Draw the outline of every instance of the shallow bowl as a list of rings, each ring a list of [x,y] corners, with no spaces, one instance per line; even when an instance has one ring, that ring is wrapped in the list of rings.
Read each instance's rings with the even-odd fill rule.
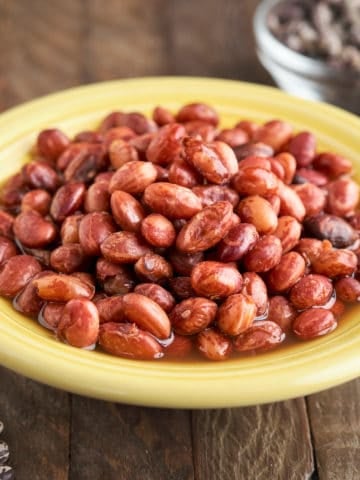
[[[360,307],[349,310],[333,333],[321,339],[289,345],[261,354],[233,359],[222,363],[200,362],[175,362],[163,361],[143,362],[113,357],[99,351],[80,350],[57,341],[52,334],[37,323],[13,310],[9,302],[0,298],[0,364],[24,375],[49,385],[72,392],[111,401],[151,406],[189,408],[226,407],[258,404],[276,401],[304,395],[331,387],[355,378],[360,375]],[[246,118],[261,122],[274,118],[282,118],[292,123],[297,130],[308,129],[315,133],[319,141],[319,148],[328,149],[344,154],[353,161],[355,172],[360,173],[360,119],[328,105],[300,100],[272,88],[225,80],[197,78],[168,78],[164,77],[115,81],[71,89],[30,102],[0,115],[0,177],[5,178],[19,169],[29,158],[27,153],[33,144],[37,132],[46,127],[57,126],[72,134],[95,125],[110,110],[140,111],[150,115],[154,106],[160,104],[174,110],[185,103],[195,101],[208,102],[218,110],[225,126],[230,126],[240,119]]]

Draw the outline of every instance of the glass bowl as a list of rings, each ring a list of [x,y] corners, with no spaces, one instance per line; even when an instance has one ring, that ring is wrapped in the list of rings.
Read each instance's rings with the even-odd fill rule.
[[[268,13],[283,0],[263,0],[258,6],[255,13],[253,24],[258,57],[261,63],[268,71],[278,86],[287,92],[308,99],[325,101],[336,105],[360,115],[360,75],[335,69],[324,62],[301,54],[292,50],[282,43],[272,34],[267,25]]]

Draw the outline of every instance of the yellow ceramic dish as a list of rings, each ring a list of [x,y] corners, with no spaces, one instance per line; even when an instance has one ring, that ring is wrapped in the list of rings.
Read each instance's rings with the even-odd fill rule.
[[[328,336],[309,342],[299,343],[255,356],[245,357],[221,363],[200,363],[141,362],[112,357],[103,353],[81,350],[59,343],[52,334],[33,321],[15,312],[7,301],[0,299],[0,363],[24,375],[50,385],[76,393],[113,401],[151,406],[196,408],[241,406],[276,401],[307,394],[331,387],[360,375],[360,308],[355,308],[342,319],[337,330]],[[340,152],[352,159],[356,170],[360,173],[360,119],[327,105],[308,102],[288,96],[275,89],[232,81],[195,78],[147,78],[110,82],[72,89],[31,102],[0,115],[0,174],[3,179],[17,170],[27,158],[26,153],[33,143],[37,132],[44,127],[57,126],[71,134],[95,124],[106,113],[114,109],[143,111],[148,114],[157,103],[173,109],[187,102],[199,100],[210,103],[217,108],[225,125],[232,125],[239,117],[263,121],[277,117],[291,122],[296,129],[308,129],[316,133],[321,147]]]

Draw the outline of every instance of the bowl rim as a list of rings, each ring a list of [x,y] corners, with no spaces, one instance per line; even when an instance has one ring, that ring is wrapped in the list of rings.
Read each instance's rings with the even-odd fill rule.
[[[151,406],[181,408],[206,408],[239,406],[271,402],[300,396],[337,385],[360,375],[360,344],[359,325],[351,323],[349,330],[335,332],[327,337],[273,356],[252,357],[240,360],[231,360],[222,364],[154,362],[149,363],[115,358],[100,352],[83,351],[55,341],[50,334],[46,335],[41,327],[9,308],[4,300],[0,300],[0,364],[36,380],[71,392],[112,401]],[[100,117],[98,105],[113,98],[120,99],[129,106],[134,95],[147,98],[147,104],[155,106],[153,98],[173,98],[176,94],[176,103],[183,103],[183,98],[214,99],[213,105],[224,103],[227,109],[242,108],[248,103],[253,109],[267,107],[265,118],[273,109],[298,116],[296,122],[325,122],[350,139],[360,148],[360,139],[356,135],[360,127],[360,119],[335,107],[316,102],[303,100],[284,93],[275,88],[230,80],[189,77],[149,77],[134,79],[118,80],[77,87],[43,97],[13,108],[0,115],[0,147],[0,159],[15,143],[23,151],[23,136],[32,137],[40,125],[48,126],[51,119],[71,118],[74,111],[85,115],[95,110]],[[331,354],[326,348],[331,345]]]
[[[280,65],[287,70],[292,70],[304,76],[328,83],[360,86],[360,74],[350,71],[345,74],[342,70],[338,70],[328,65],[324,60],[311,57],[295,51],[277,39],[267,26],[267,17],[272,8],[285,0],[262,0],[256,8],[253,20],[253,29],[258,48],[268,56],[276,63]]]

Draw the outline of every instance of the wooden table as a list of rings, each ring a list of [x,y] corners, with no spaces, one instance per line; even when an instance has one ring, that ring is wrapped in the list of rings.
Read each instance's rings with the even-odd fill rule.
[[[308,397],[258,407],[194,411],[141,408],[98,401],[73,395],[44,386],[2,368],[0,372],[0,417],[6,424],[5,438],[11,449],[11,462],[18,480],[191,480],[298,480],[305,479],[334,480],[360,480],[360,380],[355,381],[329,391]],[[183,0],[31,0],[0,0],[0,110],[5,109],[37,96],[76,85],[115,78],[165,74],[225,77],[271,84],[271,80],[256,60],[251,31],[251,17],[257,2],[249,0],[199,0],[194,2]]]

